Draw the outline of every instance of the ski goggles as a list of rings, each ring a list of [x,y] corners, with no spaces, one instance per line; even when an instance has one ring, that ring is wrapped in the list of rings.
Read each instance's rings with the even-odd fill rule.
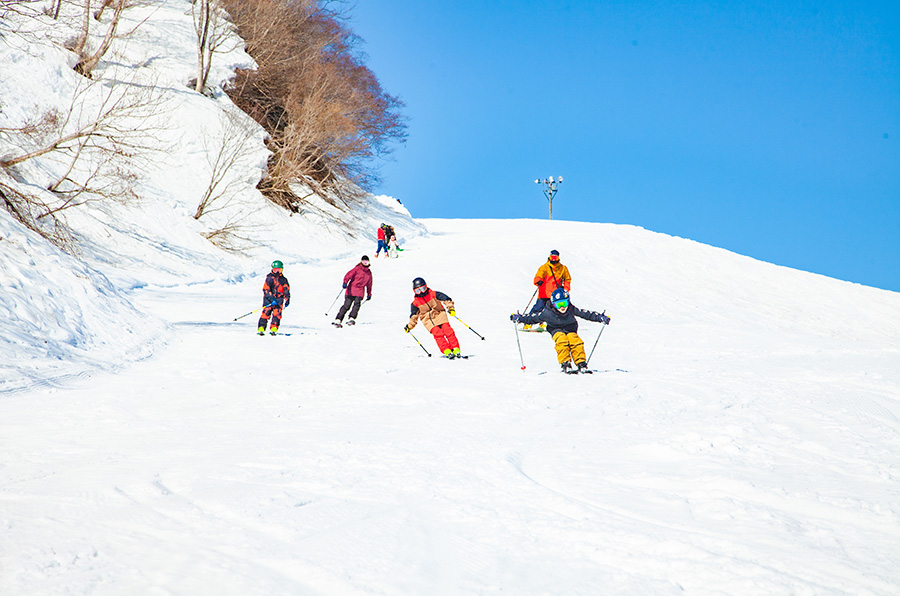
[[[421,287],[414,288],[414,293],[417,295],[423,295],[427,293],[428,291],[428,287],[426,286],[419,286]]]
[[[282,273],[283,269],[281,268],[274,268],[273,267],[272,272],[278,274]]]
[[[558,262],[560,258],[558,255],[550,255],[549,258],[550,261],[554,262]]]
[[[553,303],[556,308],[560,309],[568,307],[569,303],[569,299],[565,297],[565,299],[560,300]]]

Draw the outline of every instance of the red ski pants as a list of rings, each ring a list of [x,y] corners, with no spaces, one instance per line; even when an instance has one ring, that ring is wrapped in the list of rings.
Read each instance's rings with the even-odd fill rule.
[[[445,350],[450,349],[459,348],[459,343],[454,331],[448,322],[440,325],[435,325],[430,331],[434,338],[438,346],[439,350],[443,353]]]

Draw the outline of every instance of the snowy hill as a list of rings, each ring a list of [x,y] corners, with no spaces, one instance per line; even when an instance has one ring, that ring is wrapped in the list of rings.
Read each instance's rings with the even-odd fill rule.
[[[900,295],[748,260],[732,253],[631,227],[566,222],[427,220],[428,234],[409,241],[400,259],[374,261],[374,299],[363,305],[358,326],[335,331],[325,312],[339,290],[342,275],[372,243],[346,244],[315,261],[285,264],[296,294],[278,337],[257,337],[254,319],[232,320],[259,305],[261,274],[168,286],[149,285],[127,293],[138,309],[168,323],[158,345],[145,347],[149,357],[112,374],[93,374],[53,387],[36,382],[0,399],[2,528],[0,593],[189,594],[748,594],[893,594],[900,588],[898,512],[900,425]],[[574,277],[573,302],[612,315],[591,362],[603,373],[575,378],[559,374],[549,338],[542,334],[519,334],[526,370],[521,372],[514,329],[507,317],[530,297],[530,278],[550,246],[559,248]],[[427,356],[403,330],[416,274],[456,300],[459,317],[487,339],[483,341],[454,319],[453,324],[469,359],[458,363]],[[580,334],[592,346],[599,328],[584,322]],[[434,343],[420,328],[413,332],[433,354]]]
[[[68,256],[0,211],[0,594],[586,594],[898,594],[900,586],[900,295],[756,261],[716,248],[630,226],[535,220],[416,220],[390,197],[372,197],[352,210],[339,210],[321,198],[293,218],[254,193],[264,150],[239,171],[256,245],[242,256],[224,252],[203,239],[204,223],[190,218],[207,158],[203,137],[218,126],[228,98],[187,93],[182,80],[190,71],[188,2],[167,2],[146,13],[145,36],[120,49],[121,64],[169,64],[157,74],[179,142],[163,134],[167,155],[144,171],[140,205],[91,205],[70,215],[79,232],[80,258]],[[529,302],[532,276],[553,247],[573,273],[573,303],[612,316],[608,329],[585,321],[580,328],[598,374],[562,376],[547,334],[517,333],[507,316]],[[60,102],[75,83],[65,53],[50,43],[21,51],[21,39],[4,33],[0,62],[2,114],[7,127],[30,105]],[[404,330],[416,275],[456,300],[458,319],[450,319],[469,360],[430,358]],[[373,260],[374,298],[363,305],[358,326],[336,330],[330,324],[343,274],[374,249],[374,227],[381,221],[393,222],[405,243],[400,259]],[[261,282],[273,258],[283,259],[294,297],[278,337],[255,335],[255,316],[233,319],[261,306]],[[47,178],[58,165],[42,161],[22,173]],[[420,326],[413,335],[434,355],[435,343]],[[219,70],[220,79],[247,56],[235,55]],[[15,141],[0,136],[6,155]]]

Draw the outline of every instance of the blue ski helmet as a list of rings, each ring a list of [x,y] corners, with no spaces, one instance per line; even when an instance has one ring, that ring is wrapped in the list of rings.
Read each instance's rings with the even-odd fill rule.
[[[569,295],[564,288],[557,288],[552,292],[551,297],[551,303],[557,308],[563,308],[568,306],[569,302]]]

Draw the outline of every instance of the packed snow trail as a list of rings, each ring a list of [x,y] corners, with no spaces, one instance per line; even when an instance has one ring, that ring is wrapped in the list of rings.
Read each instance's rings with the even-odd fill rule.
[[[353,245],[332,260],[284,263],[293,294],[278,337],[255,335],[255,316],[234,323],[233,318],[259,306],[266,262],[249,278],[169,287],[149,286],[133,293],[136,306],[170,322],[169,344],[116,374],[95,373],[62,389],[41,387],[0,398],[0,593],[337,594],[895,594],[900,588],[900,527],[896,495],[900,489],[899,296],[765,264],[706,246],[629,227],[564,222],[429,220],[430,235],[411,240],[398,260],[372,259],[375,297],[362,305],[357,326],[335,330],[324,311],[362,253],[374,257],[374,243]],[[520,334],[527,371],[521,371],[509,313],[522,308],[533,290],[531,278],[552,247],[573,272],[573,303],[611,315],[591,363],[605,374],[562,376],[548,334]],[[484,342],[451,317],[468,361],[428,358],[404,331],[416,275],[455,299],[458,315],[486,338]],[[584,322],[578,332],[590,346],[601,327]],[[434,341],[420,326],[413,331],[433,354]]]

